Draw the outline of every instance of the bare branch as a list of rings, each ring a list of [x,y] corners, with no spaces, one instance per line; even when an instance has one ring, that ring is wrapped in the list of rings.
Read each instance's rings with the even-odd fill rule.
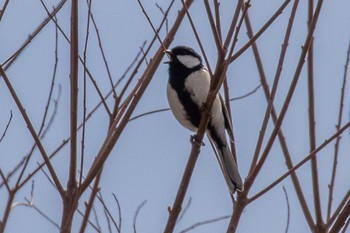
[[[64,190],[53,167],[43,146],[26,112],[12,85],[3,68],[1,64],[0,67],[0,72],[17,106],[20,111],[23,118],[26,123],[31,134],[39,149],[52,178],[53,178],[56,187],[61,195],[62,197],[64,194]]]
[[[13,114],[12,115],[12,110],[10,110],[10,116],[7,124],[2,135],[0,139],[0,144],[1,142],[5,136],[10,124],[12,120]]]
[[[283,185],[283,190],[285,195],[287,206],[287,222],[286,226],[285,233],[288,233],[290,221],[290,205],[289,201],[288,194],[285,187]]]
[[[227,219],[231,217],[230,215],[226,215],[226,216],[219,217],[203,221],[196,223],[189,227],[184,229],[185,230],[183,230],[178,233],[185,233],[190,231],[200,226],[201,226],[217,222],[223,220]]]
[[[334,188],[337,169],[339,151],[341,136],[336,139],[334,150],[334,154],[332,172],[331,181],[329,187],[328,205],[327,214],[327,223],[330,219],[332,209],[332,205]],[[350,44],[349,42],[348,48],[344,70],[343,81],[341,91],[339,111],[338,116],[338,121],[336,126],[336,130],[339,130],[340,126],[341,126],[343,114],[343,110],[345,95],[348,68],[349,67],[350,55]]]

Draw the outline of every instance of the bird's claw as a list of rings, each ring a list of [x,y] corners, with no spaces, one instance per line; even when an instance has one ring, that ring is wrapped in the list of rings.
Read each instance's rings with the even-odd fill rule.
[[[204,142],[200,142],[197,138],[197,135],[195,134],[190,136],[190,141],[191,143],[195,143],[200,146],[205,146],[205,143]]]

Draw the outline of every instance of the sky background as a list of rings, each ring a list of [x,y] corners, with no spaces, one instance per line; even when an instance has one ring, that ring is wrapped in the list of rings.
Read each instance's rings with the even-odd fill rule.
[[[112,193],[117,196],[121,206],[122,218],[122,232],[131,232],[134,213],[139,204],[147,200],[137,219],[137,232],[162,232],[168,217],[167,208],[173,203],[191,147],[189,140],[191,132],[181,127],[169,111],[147,116],[129,123],[106,163],[100,188],[114,216],[118,216]],[[343,77],[346,54],[350,37],[350,2],[346,0],[324,1],[315,33],[314,46],[315,110],[316,118],[317,146],[334,133],[338,117],[340,93]],[[145,40],[150,41],[153,36],[153,32],[136,1],[104,1],[92,1],[92,11],[99,30],[112,76],[114,81],[118,80],[133,60]],[[55,61],[55,26],[51,21],[30,44],[7,72],[35,128],[39,128],[46,103]],[[205,139],[206,146],[202,148],[185,200],[186,204],[191,197],[190,208],[177,226],[175,233],[195,223],[231,214],[231,201],[219,167],[208,141]],[[284,233],[287,220],[287,204],[282,186],[286,189],[291,207],[289,232],[310,232],[289,177],[265,195],[247,207],[240,221],[238,232]],[[266,100],[261,87],[257,92],[246,98],[231,103],[239,167],[243,179],[247,175],[266,107]],[[11,1],[0,23],[0,63],[4,62],[15,52],[47,15],[39,0]],[[6,126],[12,109],[13,118],[5,138],[0,144],[0,167],[6,175],[29,150],[33,141],[19,112],[2,79],[0,79],[0,135]],[[307,86],[307,78],[305,66],[282,127],[294,162],[298,162],[309,153]],[[55,120],[48,134],[43,141],[46,150],[50,153],[69,135],[69,45],[60,33],[58,39],[58,68],[53,97],[57,98],[60,84],[61,94]],[[279,113],[296,67],[306,35],[307,1],[300,1],[281,77],[280,86],[276,95],[275,106]],[[292,6],[291,2],[279,17],[257,42],[267,78],[271,88],[286,27]],[[231,98],[244,95],[258,86],[260,81],[252,51],[248,50],[230,66],[227,74]],[[58,232],[57,228],[47,221],[31,208],[20,206],[12,210],[5,232]],[[167,65],[161,64],[133,115],[168,107],[166,96]],[[62,209],[60,197],[43,173],[35,175],[34,204],[59,224]],[[103,141],[107,131],[108,119],[104,109],[100,108],[87,123],[85,169],[90,166]],[[286,171],[285,161],[277,140],[250,194],[257,193]],[[190,11],[205,49],[211,68],[215,67],[216,50],[203,3],[198,1],[191,6]],[[94,29],[90,27],[90,33],[87,64],[103,93],[109,93],[109,83]],[[335,207],[349,188],[349,130],[342,137],[334,201]],[[319,173],[323,218],[326,212],[334,144],[330,144],[319,155]],[[282,1],[253,1],[249,13],[254,32],[264,24],[282,3]],[[171,46],[186,45],[200,51],[187,19],[185,19]],[[70,148],[66,145],[52,161],[63,184],[66,184]],[[313,199],[309,163],[297,171],[306,198],[313,214]],[[79,52],[83,53],[85,40],[87,7],[85,1],[80,1]],[[227,31],[235,5],[230,1],[222,1],[222,16],[223,34]],[[192,232],[225,232],[229,219],[195,228]],[[155,26],[159,25],[163,15],[152,1],[143,1],[144,6]],[[69,36],[70,4],[66,3],[57,16],[60,25]],[[98,103],[99,98],[92,84],[87,82],[87,106],[88,112]],[[16,196],[15,202],[24,202],[24,197],[29,198],[31,186],[29,182]],[[176,1],[168,17],[170,28],[181,6],[180,1]],[[349,121],[349,95],[346,89],[343,124]],[[244,24],[238,37],[237,49],[248,41]],[[2,218],[7,192],[3,187],[0,191],[0,213]],[[37,150],[27,172],[36,167],[36,162],[43,161]],[[82,118],[82,85],[79,89],[79,123]],[[78,231],[81,218],[76,214],[72,232]],[[107,232],[101,208],[97,207],[103,229]],[[46,0],[46,4],[50,9],[59,2]],[[168,1],[158,1],[164,10],[168,7]],[[84,195],[80,202],[80,209],[89,196]],[[81,84],[83,70],[80,65],[79,75]],[[273,126],[270,121],[267,134],[271,133]],[[159,42],[150,53],[148,60],[158,47]],[[164,28],[159,35],[163,38],[166,34]],[[138,74],[142,74],[144,63]],[[1,7],[6,1],[0,0]],[[87,232],[95,232],[91,227]],[[49,114],[54,112],[51,106]],[[111,98],[108,103],[113,106]]]

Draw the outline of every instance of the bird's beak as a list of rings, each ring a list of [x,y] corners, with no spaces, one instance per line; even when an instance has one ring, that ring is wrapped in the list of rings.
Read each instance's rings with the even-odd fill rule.
[[[171,50],[164,50],[164,52],[168,57],[170,60],[163,63],[167,64],[170,63],[172,59],[171,60],[172,52]]]

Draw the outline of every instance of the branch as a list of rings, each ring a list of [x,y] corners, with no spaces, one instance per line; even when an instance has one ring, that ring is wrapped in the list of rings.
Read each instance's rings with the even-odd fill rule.
[[[12,110],[10,110],[10,117],[6,126],[2,135],[0,139],[0,144],[1,142],[5,136],[10,124],[12,120],[13,114],[12,115]]]
[[[136,226],[136,221],[140,211],[144,206],[144,205],[148,202],[145,200],[139,204],[135,212],[133,219],[133,225],[134,233],[137,233]]]
[[[10,92],[17,106],[20,111],[23,118],[26,123],[29,130],[40,151],[43,158],[57,189],[62,197],[63,197],[64,193],[64,190],[54,169],[42,144],[41,141],[36,133],[34,128],[22,104],[13,87],[2,66],[1,64],[0,67],[0,73],[2,76],[4,80],[6,85]]]
[[[330,219],[332,208],[333,194],[334,188],[337,169],[338,159],[339,149],[341,137],[338,137],[336,140],[334,150],[334,154],[332,172],[331,181],[329,187],[328,205],[327,214],[327,223]],[[343,111],[344,99],[346,87],[347,75],[350,58],[350,44],[349,42],[348,48],[344,70],[343,81],[341,92],[340,103],[338,117],[338,121],[336,126],[336,130],[339,130],[340,126],[342,122]]]
[[[281,182],[282,181],[292,173],[294,172],[302,166],[307,162],[326,146],[335,139],[341,135],[344,131],[350,127],[350,122],[349,122],[343,126],[340,130],[327,139],[313,151],[310,153],[302,160],[298,163],[291,169],[277,179],[264,189],[256,194],[252,197],[249,199],[249,203],[254,201]]]

